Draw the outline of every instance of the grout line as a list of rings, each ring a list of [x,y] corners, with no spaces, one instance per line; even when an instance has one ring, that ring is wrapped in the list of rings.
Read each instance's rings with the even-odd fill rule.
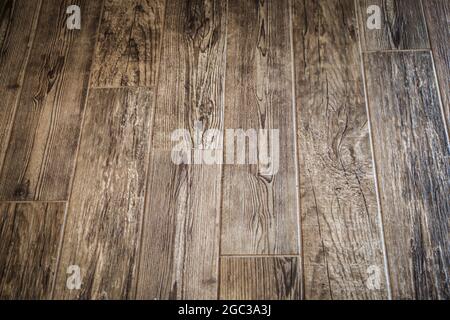
[[[150,86],[90,86],[89,88],[92,90],[100,90],[117,89],[144,89],[155,90],[156,85],[152,85]]]
[[[429,48],[420,48],[418,49],[398,49],[380,50],[362,50],[361,48],[361,52],[366,54],[377,53],[390,53],[409,52],[426,52],[432,50]]]
[[[296,174],[295,176],[296,180],[296,197],[297,219],[297,224],[298,246],[299,253],[297,256],[299,260],[298,267],[300,270],[301,277],[300,288],[300,299],[305,300],[305,292],[304,288],[305,284],[305,274],[303,254],[303,235],[301,223],[301,210],[300,187],[300,180],[298,140],[297,133],[298,124],[297,119],[297,113],[295,77],[295,58],[293,34],[293,4],[292,0],[289,0],[289,20],[290,38],[291,60],[291,84],[293,117],[294,151],[294,158]]]
[[[217,280],[217,300],[220,300],[221,286],[221,268],[222,246],[222,235],[223,225],[222,221],[223,215],[223,201],[224,179],[224,166],[222,161],[221,167],[220,192],[219,225],[219,244],[218,257]],[[222,107],[223,105],[222,114],[222,132],[224,135],[225,127],[225,119],[226,87],[227,63],[228,28],[229,10],[229,2],[230,1],[226,0],[225,25],[224,63],[225,73],[223,78],[223,82]],[[222,157],[225,158],[225,148],[223,144],[222,147]],[[226,142],[222,139],[222,144]]]
[[[69,185],[69,195],[64,216],[63,223],[61,229],[62,230],[58,248],[56,267],[54,277],[52,281],[50,299],[53,300],[59,268],[60,267],[62,251],[64,242],[64,237],[66,229],[66,224],[68,219],[69,209],[70,204],[72,196],[73,188],[77,166],[79,154],[80,147],[82,139],[84,125],[86,112],[88,105],[89,96],[90,90],[89,86],[91,81],[94,60],[92,58],[89,72],[88,81],[86,87],[86,92],[84,104],[84,107],[81,118],[80,130],[77,144],[77,148],[75,154],[74,166],[71,177]],[[99,36],[106,0],[102,0],[102,2],[99,16],[99,20],[95,36],[95,40],[92,52],[93,57],[95,56],[95,52],[97,48]]]
[[[14,109],[10,119],[10,122],[4,142],[6,146],[6,148],[2,158],[0,154],[0,172],[1,174],[4,165],[4,161],[6,157],[14,125],[15,122],[20,99],[22,95],[24,81],[25,79],[25,75],[27,71],[31,54],[35,41],[37,30],[38,22],[39,24],[41,9],[42,11],[43,0],[39,0],[36,12],[33,19],[30,38],[27,44],[27,50],[26,55],[21,72],[19,74],[19,78],[20,86],[17,92],[17,95],[13,104]]]
[[[221,258],[299,258],[299,254],[225,254],[220,257]]]
[[[24,204],[43,203],[66,203],[69,201],[65,200],[52,200],[48,201],[44,200],[0,200],[0,203],[13,203]]]
[[[447,140],[447,144],[449,144],[450,142],[449,130],[447,122],[447,117],[446,113],[444,109],[444,102],[442,98],[442,94],[441,91],[444,86],[441,86],[437,73],[435,61],[435,49],[433,45],[432,44],[428,26],[428,20],[426,17],[424,8],[423,4],[423,0],[421,0],[420,3],[428,39],[431,50],[430,50],[434,76],[435,78],[435,82],[437,86],[437,91],[438,97],[440,104],[440,108],[444,124],[444,129],[446,133]]]
[[[148,187],[149,181],[149,175],[152,163],[153,154],[156,152],[152,145],[153,139],[153,133],[157,103],[158,97],[157,97],[160,81],[159,81],[162,56],[162,49],[164,40],[166,23],[167,7],[170,0],[166,0],[164,3],[164,10],[162,16],[163,22],[162,20],[160,40],[158,51],[158,56],[159,56],[155,78],[156,83],[153,87],[153,107],[151,111],[151,120],[149,136],[149,141],[147,156],[147,163],[144,182],[144,206],[140,220],[139,235],[139,241],[137,251],[137,266],[134,293],[134,299],[137,299],[141,266],[143,251],[142,247],[144,242],[144,232],[145,214],[146,216],[150,196],[149,195]]]
[[[376,196],[377,202],[377,212],[378,220],[380,228],[380,235],[382,244],[383,258],[384,270],[385,268],[386,287],[387,291],[389,300],[392,300],[392,297],[388,257],[385,240],[385,235],[383,221],[381,202],[379,189],[378,172],[376,162],[374,149],[373,134],[371,123],[371,117],[369,105],[365,67],[364,58],[364,54],[362,49],[360,29],[358,17],[357,18],[357,24],[359,44],[360,61],[360,65],[362,74],[362,78],[364,93],[366,111],[369,134],[370,145],[372,156],[372,162],[374,179]],[[355,7],[357,11],[358,5],[357,0],[354,0]]]

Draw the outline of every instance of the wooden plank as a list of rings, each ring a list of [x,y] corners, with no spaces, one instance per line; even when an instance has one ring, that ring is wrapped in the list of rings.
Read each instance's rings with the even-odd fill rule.
[[[367,88],[373,133],[375,158],[377,162],[384,227],[392,289],[392,298],[397,299],[450,299],[450,240],[449,236],[450,208],[450,161],[450,151],[439,104],[438,91],[433,70],[432,60],[429,52],[402,52],[385,54],[369,54],[364,58],[367,71]]]
[[[300,299],[300,279],[301,277],[298,258],[294,257],[221,257],[221,274],[220,299],[227,300],[296,300]]]
[[[190,141],[194,141],[200,121],[204,130],[213,130],[222,131],[224,106],[223,100],[225,64],[226,16],[226,2],[219,0],[201,0],[189,1],[168,1],[166,12],[166,24],[167,28],[164,32],[161,67],[155,114],[155,120],[148,188],[148,200],[143,228],[143,237],[138,292],[137,297],[141,299],[216,299],[218,294],[219,224],[222,165],[218,164],[175,164],[171,158],[171,151],[175,144],[170,140],[173,130],[182,129],[191,134]],[[218,154],[223,154],[219,147]],[[205,142],[204,135],[201,142]]]
[[[450,128],[450,26],[450,2],[447,0],[423,0],[423,4],[432,48],[437,75],[439,82],[444,114],[447,124],[447,128]]]
[[[422,10],[420,1],[402,0],[358,0],[358,10],[360,33],[363,50],[369,51],[371,50],[424,49],[429,48],[429,43],[425,21]],[[376,29],[370,30],[367,26],[367,21],[371,15],[367,11],[370,5],[377,5],[381,10],[381,29]]]
[[[146,89],[93,89],[90,93],[86,113],[73,189],[69,206],[63,247],[54,296],[59,299],[128,299],[134,297],[142,214],[144,207],[146,167],[148,159],[152,103],[152,94]],[[69,265],[79,265],[82,277],[82,286],[80,290],[68,290],[66,286],[66,271]]]
[[[50,299],[51,288],[54,277],[65,209],[65,203],[0,203],[0,299]]]
[[[165,0],[106,0],[93,67],[93,73],[90,86],[99,87],[140,86],[154,86],[156,82],[156,74],[158,63],[164,12]]]
[[[298,254],[299,246],[295,154],[295,136],[292,100],[292,68],[290,42],[289,1],[239,1],[231,0],[229,4],[228,35],[227,48],[226,102],[225,125],[226,129],[261,130],[278,130],[279,138],[275,142],[279,143],[279,152],[272,152],[273,162],[278,161],[279,167],[269,168],[274,172],[266,172],[267,167],[262,164],[252,164],[247,156],[246,164],[237,165],[236,160],[231,164],[227,157],[224,172],[222,227],[222,253],[227,254]],[[225,141],[225,155],[233,154],[232,139],[226,134]]]
[[[50,0],[44,0],[42,6],[31,56],[25,74],[25,78],[4,162],[0,175],[0,200],[67,200],[69,183],[72,174],[87,86],[98,21],[101,9],[101,2],[84,0],[55,2]],[[82,30],[70,30],[66,29],[67,7],[73,4],[79,5],[82,9]]]
[[[0,3],[0,97],[2,97],[2,102],[0,105],[0,169],[5,155],[11,128],[13,123],[17,102],[22,84],[25,69],[30,50],[31,43],[33,39],[38,15],[40,7],[40,1],[12,0],[7,0]]]
[[[298,122],[297,127],[299,161],[301,216],[305,299],[374,299],[387,298],[380,223],[378,213],[368,125],[368,116],[366,112],[361,66],[353,0],[304,1],[294,0],[293,5],[293,34],[296,100]],[[380,276],[379,287],[368,287],[367,283],[371,266],[375,267]]]

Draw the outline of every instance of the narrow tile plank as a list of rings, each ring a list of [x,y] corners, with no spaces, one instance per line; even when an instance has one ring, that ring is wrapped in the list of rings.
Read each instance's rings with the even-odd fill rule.
[[[65,203],[0,203],[0,299],[50,299],[51,287],[56,270],[58,249],[61,235],[65,207]]]
[[[60,265],[55,291],[55,299],[125,299],[134,298],[141,223],[144,206],[145,179],[148,160],[152,103],[152,94],[146,89],[93,89],[90,93],[87,107],[71,201],[69,207]],[[67,290],[66,285],[66,271],[69,265],[77,265],[81,268],[82,286],[80,290]]]
[[[306,299],[374,299],[387,298],[387,293],[382,246],[381,229],[378,213],[367,116],[366,111],[354,4],[354,0],[330,0],[319,2],[311,0],[293,0],[293,32],[296,102],[298,122],[297,127],[300,183],[301,221],[303,248],[304,286]],[[372,265],[380,273],[379,286],[367,286]]]
[[[191,135],[189,141],[197,141],[196,131],[200,122],[204,130],[216,130],[222,133],[224,106],[223,102],[225,62],[226,18],[226,2],[219,0],[200,0],[190,1],[167,1],[166,20],[162,46],[163,50],[157,99],[150,171],[148,177],[148,199],[143,228],[143,238],[139,278],[138,299],[216,299],[218,294],[219,224],[222,165],[195,164],[184,164],[178,165],[172,162],[171,151],[176,144],[170,140],[173,130],[182,129]],[[201,137],[201,143],[205,143],[205,136]],[[218,154],[223,154],[219,147]]]
[[[228,34],[227,49],[226,102],[225,125],[226,129],[279,130],[279,152],[272,148],[272,169],[262,164],[251,164],[248,156],[245,164],[227,164],[224,168],[224,179],[222,225],[222,253],[227,254],[295,254],[299,252],[297,198],[295,158],[295,136],[292,99],[292,69],[290,43],[289,1],[241,1],[231,0],[229,4]],[[233,154],[233,140],[226,135],[225,140],[225,154]],[[235,144],[240,142],[236,139]]]
[[[393,295],[393,299],[450,299],[450,243],[449,239],[450,189],[449,177],[450,173],[450,152],[442,118],[430,53],[426,52],[403,53],[370,54],[365,57],[365,65],[367,69],[367,87],[374,141],[375,157],[377,162],[384,227]]]
[[[446,119],[448,128],[450,128],[450,2],[447,0],[423,0],[423,4],[426,18],[428,25],[428,29],[438,78],[444,111],[444,115]]]
[[[163,22],[165,0],[106,0],[93,67],[91,86],[98,87],[141,86],[154,86],[156,82],[156,75]]]
[[[300,299],[300,279],[301,277],[298,258],[293,257],[221,257],[221,274],[220,299],[227,300],[296,300]]]
[[[5,155],[11,128],[13,123],[17,102],[22,84],[25,69],[30,50],[31,43],[33,39],[41,1],[13,0],[7,0],[0,3],[0,97],[2,97],[2,102],[0,105],[0,169]]]
[[[418,49],[424,49],[429,48],[429,44],[426,26],[421,6],[420,1],[402,0],[358,0],[358,14],[360,21],[359,25],[361,26],[360,32],[363,50]],[[366,12],[371,5],[376,5],[380,7],[381,11],[381,29],[370,30],[367,26],[367,21],[370,15]]]
[[[82,112],[84,108],[85,98],[98,21],[101,9],[101,1],[61,1],[56,6],[54,1],[44,0],[42,6],[31,56],[25,74],[25,78],[3,166],[0,173],[0,200],[67,200],[69,183],[73,171],[74,159],[79,134]],[[78,4],[82,9],[82,30],[67,30],[66,25],[66,8],[72,4]]]

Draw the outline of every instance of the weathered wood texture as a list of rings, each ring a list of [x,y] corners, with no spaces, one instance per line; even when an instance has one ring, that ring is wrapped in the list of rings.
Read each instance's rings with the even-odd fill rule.
[[[226,98],[225,129],[261,130],[278,130],[279,138],[273,141],[279,145],[279,153],[274,147],[269,154],[272,158],[268,166],[261,163],[252,165],[248,156],[245,164],[236,164],[237,156],[232,164],[225,165],[224,170],[222,225],[222,253],[227,254],[295,254],[299,252],[298,218],[295,159],[295,137],[292,92],[292,64],[290,44],[289,1],[242,1],[230,0],[229,7],[227,54]],[[234,142],[236,149],[232,149],[233,141],[225,136],[225,154],[232,154],[240,147],[238,138]],[[247,141],[247,147],[256,141]],[[260,157],[262,148],[257,148]]]
[[[429,48],[429,44],[424,16],[422,10],[420,1],[416,0],[357,0],[360,31],[362,46],[364,50],[422,49]],[[367,11],[370,5],[376,5],[380,7],[381,11],[381,29],[376,29],[370,30],[367,26],[367,22],[370,15]]]
[[[0,299],[50,299],[52,284],[56,270],[58,248],[60,241],[65,207],[65,203],[0,203]]]
[[[0,5],[0,96],[2,100],[0,107],[0,169],[5,155],[8,140],[14,117],[18,98],[22,84],[25,69],[30,50],[31,43],[33,39],[37,19],[40,7],[40,1],[12,0],[5,0]]]
[[[168,2],[162,48],[162,57],[156,106],[150,170],[148,177],[148,201],[145,214],[139,279],[138,298],[149,299],[217,299],[218,273],[220,196],[221,188],[221,165],[184,164],[176,165],[171,158],[171,148],[175,145],[170,140],[173,130],[182,129],[191,134],[189,142],[200,136],[203,144],[205,136],[197,135],[195,131],[200,121],[204,130],[223,130],[223,100],[225,65],[226,16],[226,2],[219,0],[200,0],[190,1],[178,0]]]
[[[93,67],[91,86],[98,87],[141,86],[154,86],[156,82],[156,75],[159,58],[159,53],[162,30],[165,0],[106,0]]]
[[[300,282],[301,284],[300,262],[298,258],[294,257],[222,257],[221,260],[220,295],[220,299],[229,300],[296,300],[300,299]]]
[[[299,161],[301,216],[305,298],[310,299],[378,299],[387,297],[380,223],[378,214],[369,135],[356,24],[353,0],[304,1],[294,0],[293,5],[293,32],[296,100],[298,123],[297,129]],[[369,275],[367,271],[370,266],[376,266],[380,272],[380,287],[372,291],[367,285]]]
[[[57,6],[53,0],[43,0],[35,37],[28,65],[25,72],[25,78],[18,103],[16,114],[7,148],[6,155],[0,175],[0,200],[67,200],[69,183],[73,169],[74,159],[79,134],[82,112],[84,105],[95,38],[101,7],[101,1],[60,1]],[[73,3],[83,7],[81,30],[68,30],[66,26],[66,8]]]
[[[446,0],[423,0],[424,10],[428,28],[433,55],[440,87],[441,94],[444,113],[447,123],[447,128],[450,128],[450,1]]]
[[[89,96],[71,200],[69,206],[60,265],[55,291],[55,299],[128,299],[134,297],[142,214],[144,209],[145,178],[148,160],[152,103],[152,94],[146,89],[92,89]],[[81,290],[67,290],[66,285],[66,270],[69,265],[77,265],[81,268],[82,284]]]
[[[422,299],[450,299],[450,244],[449,240],[450,206],[450,178],[449,145],[445,131],[438,98],[438,89],[434,79],[431,55],[427,52],[404,52],[384,54],[369,54],[364,58],[367,71],[367,87],[373,132],[375,156],[378,169],[381,203],[393,298]]]

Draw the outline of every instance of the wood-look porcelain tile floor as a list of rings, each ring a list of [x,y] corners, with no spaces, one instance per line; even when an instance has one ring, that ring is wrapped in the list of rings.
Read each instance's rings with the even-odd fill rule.
[[[0,10],[0,299],[450,299],[450,149],[448,127],[450,123],[450,1],[444,0],[2,0]],[[78,18],[77,11],[66,10],[73,5],[80,7],[80,28],[68,28],[69,20]],[[370,28],[370,19],[380,18],[380,28]],[[239,147],[244,146],[243,160],[239,155]],[[182,144],[189,152],[177,149]]]

